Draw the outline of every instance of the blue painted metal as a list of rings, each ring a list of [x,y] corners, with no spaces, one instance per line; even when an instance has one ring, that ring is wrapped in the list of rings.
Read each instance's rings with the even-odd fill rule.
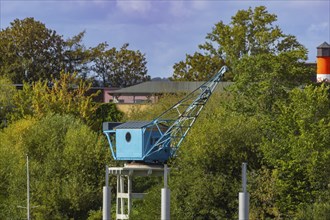
[[[112,122],[104,122],[103,127],[103,133],[107,136],[112,154],[115,160],[128,160],[141,161],[151,163],[164,163],[175,155],[185,137],[199,115],[209,98],[227,70],[227,66],[223,66],[218,73],[214,75],[211,79],[192,92],[158,117],[152,121],[117,123],[114,127]]]
[[[110,148],[113,156],[115,160],[140,161],[144,160],[146,152],[149,152],[153,147],[159,138],[160,139],[167,129],[167,126],[159,125],[155,128],[151,128],[152,121],[137,121],[131,122],[123,123],[113,128],[113,130],[104,130],[110,144]],[[170,149],[165,148],[159,151],[154,155],[152,159],[148,159],[149,162],[162,161],[166,161],[170,156]],[[109,127],[106,121],[104,124],[105,128]]]

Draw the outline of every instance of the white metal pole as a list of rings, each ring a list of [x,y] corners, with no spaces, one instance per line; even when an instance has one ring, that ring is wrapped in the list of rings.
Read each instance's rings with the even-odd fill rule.
[[[167,180],[168,171],[167,164],[165,164],[164,167],[164,188],[161,189],[161,220],[170,220],[170,189],[168,189]]]
[[[105,185],[103,188],[103,220],[111,220],[111,189],[108,184],[109,180],[109,169],[107,165],[106,167]]]
[[[168,182],[167,178],[168,172],[167,168],[167,164],[164,164],[164,188],[167,188],[168,187],[167,180]]]
[[[119,214],[121,214],[119,210],[120,210],[120,200],[118,196],[120,192],[120,177],[121,176],[117,175],[117,190],[116,205],[116,219],[118,218]]]
[[[248,164],[244,163],[242,165],[242,192],[239,193],[239,220],[248,220],[249,218],[249,194],[247,191],[247,186],[246,169],[247,165]]]
[[[246,163],[242,163],[242,188],[243,192],[247,192],[247,187],[246,189],[247,181],[246,175],[247,173],[246,171],[247,165]]]
[[[29,179],[29,162],[28,155],[26,156],[27,160],[27,220],[30,220],[30,194]]]
[[[127,200],[128,206],[128,213],[129,215],[131,211],[132,201],[131,197],[132,189],[132,179],[131,175],[128,175],[128,187],[127,185],[128,189],[128,196],[127,194],[128,198]]]
[[[124,190],[124,179],[123,175],[120,175],[120,192],[123,196]],[[121,195],[120,199],[120,203],[121,207],[120,208],[122,216],[125,212],[124,209],[125,205],[125,201],[123,197]]]

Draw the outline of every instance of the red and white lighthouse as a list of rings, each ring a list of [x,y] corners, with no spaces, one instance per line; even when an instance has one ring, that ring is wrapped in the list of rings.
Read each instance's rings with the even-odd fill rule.
[[[329,82],[330,84],[330,46],[326,41],[319,46],[317,48],[317,82]]]

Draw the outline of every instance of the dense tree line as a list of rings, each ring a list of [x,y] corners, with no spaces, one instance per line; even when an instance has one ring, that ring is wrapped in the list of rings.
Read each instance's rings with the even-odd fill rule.
[[[99,190],[104,182],[103,174],[105,165],[109,160],[108,149],[104,147],[106,142],[95,132],[79,120],[71,116],[67,115],[49,114],[39,120],[33,119],[22,119],[10,125],[0,133],[1,142],[0,146],[1,156],[1,171],[0,173],[1,179],[6,181],[1,181],[1,196],[0,219],[21,219],[26,217],[26,210],[18,208],[18,206],[26,206],[26,165],[25,155],[29,155],[30,185],[30,203],[31,207],[36,207],[31,209],[31,217],[34,219],[87,219],[89,210],[97,210],[101,205],[102,195]]]
[[[238,194],[241,190],[241,162],[248,162],[248,190],[250,194],[250,219],[321,219],[326,220],[330,213],[329,188],[329,177],[328,173],[330,158],[329,140],[330,118],[329,108],[330,104],[330,86],[310,84],[303,89],[295,88],[288,93],[289,98],[277,101],[274,105],[274,112],[257,111],[253,114],[242,112],[240,108],[249,106],[253,102],[238,103],[233,93],[229,91],[225,94],[214,94],[198,120],[183,143],[176,157],[170,163],[171,170],[170,174],[171,204],[171,214],[173,219],[238,219]],[[158,184],[151,188],[144,202],[136,201],[131,219],[160,219],[160,189],[164,186],[161,179]],[[140,112],[137,118],[152,118],[167,108],[173,97],[168,97],[161,105],[153,107],[155,114],[150,116],[150,112]]]
[[[106,141],[100,131],[102,121],[121,121],[122,113],[117,110],[114,104],[110,103],[103,104],[92,102],[95,94],[85,95],[92,85],[81,79],[77,78],[75,74],[61,72],[58,79],[53,79],[49,82],[40,80],[32,83],[24,82],[22,90],[17,90],[8,79],[0,79],[0,86],[1,90],[0,97],[1,110],[2,128],[0,132],[0,190],[0,219],[23,219],[26,215],[26,210],[17,207],[26,205],[26,154],[30,160],[30,196],[31,207],[36,206],[31,213],[31,217],[35,219],[86,219],[100,209],[102,198],[101,188],[104,183],[104,170],[106,164],[114,164],[110,157]]]
[[[330,167],[330,86],[324,83],[318,85],[310,81],[312,70],[303,64],[307,51],[293,36],[284,34],[275,24],[276,16],[268,12],[264,6],[238,11],[229,24],[217,23],[200,48],[206,53],[198,52],[175,65],[173,79],[207,79],[225,64],[231,69],[226,79],[234,79],[235,83],[223,93],[213,95],[183,143],[176,157],[168,162],[171,169],[169,183],[171,190],[171,219],[238,219],[238,193],[241,189],[241,162],[248,162],[248,190],[251,194],[250,219],[303,219],[327,220],[330,215],[329,173]],[[20,219],[25,217],[25,210],[17,207],[24,206],[26,189],[25,162],[26,154],[30,157],[31,205],[36,207],[31,211],[32,219],[100,219],[105,165],[119,165],[112,160],[105,137],[100,132],[99,124],[103,121],[148,120],[156,117],[181,98],[177,95],[163,96],[160,103],[153,104],[145,111],[134,110],[132,114],[124,116],[111,104],[101,105],[94,103],[91,96],[83,95],[92,85],[84,80],[84,70],[97,66],[85,65],[94,53],[93,63],[101,68],[99,72],[102,81],[114,87],[112,80],[124,73],[116,71],[116,66],[122,65],[123,69],[145,62],[142,53],[129,51],[126,44],[119,51],[115,48],[107,49],[108,44],[101,44],[94,48],[86,49],[81,43],[83,32],[64,43],[63,67],[44,77],[45,69],[40,69],[40,78],[24,79],[34,67],[26,68],[30,58],[27,51],[17,53],[28,59],[22,68],[20,61],[10,62],[0,57],[0,62],[8,66],[1,70],[0,85],[0,116],[6,120],[0,131],[0,219]],[[143,201],[134,201],[131,219],[160,219],[160,190],[163,180],[157,179],[137,179],[133,188],[137,191],[147,188],[149,193]],[[20,78],[26,81],[22,89],[17,92],[10,81]],[[18,54],[8,52],[7,57],[15,60]],[[116,184],[113,177],[110,183],[115,193]],[[49,31],[44,34],[50,38],[56,34]],[[0,50],[12,46],[0,43]],[[135,71],[144,72],[140,65]],[[4,32],[12,30],[8,28],[0,33],[4,37]],[[139,56],[128,62],[134,54]],[[129,78],[134,83],[140,79]],[[75,75],[65,71],[77,71]],[[21,72],[16,77],[14,71]]]
[[[200,50],[191,55],[187,54],[185,60],[177,63],[173,66],[174,69],[173,80],[206,80],[210,78],[210,74],[212,74],[218,70],[219,66],[226,65],[234,69],[243,57],[263,54],[269,54],[278,55],[287,52],[292,52],[299,51],[305,55],[298,57],[303,59],[306,55],[306,48],[299,43],[295,36],[284,34],[280,28],[273,23],[277,20],[276,14],[270,14],[264,6],[254,8],[250,8],[246,10],[240,10],[233,16],[229,24],[220,21],[212,28],[212,32],[207,34],[205,43],[198,46]],[[233,80],[239,72],[234,70],[226,76],[225,80]]]
[[[92,80],[95,85],[118,87],[125,87],[151,79],[147,72],[145,55],[138,51],[128,49],[129,44],[125,44],[118,50],[115,48],[108,49],[109,45],[106,43],[101,43],[95,47],[86,48],[82,41],[85,33],[84,31],[75,36],[66,40],[54,30],[49,29],[42,23],[31,18],[27,18],[22,20],[17,19],[13,21],[9,27],[0,31],[0,76],[4,76],[10,79],[13,83],[18,84],[25,82],[34,82],[40,80],[50,80],[54,78],[58,79],[60,75],[61,71],[72,73],[77,72],[80,77]]]
[[[123,114],[117,110],[114,104],[108,103],[94,103],[93,98],[98,94],[90,94],[91,85],[100,85],[116,87],[122,87],[131,85],[151,79],[147,74],[145,55],[138,51],[130,50],[128,43],[119,49],[114,48],[108,49],[108,44],[102,43],[93,48],[86,48],[82,42],[85,32],[79,34],[66,40],[55,31],[49,29],[42,23],[31,18],[21,20],[17,19],[7,28],[0,31],[0,140],[0,189],[0,219],[23,219],[26,214],[25,210],[17,207],[26,205],[26,178],[25,155],[30,157],[30,178],[31,207],[36,206],[31,213],[32,219],[84,219],[98,215],[98,211],[101,206],[102,194],[99,190],[104,183],[104,165],[113,163],[109,156],[106,140],[101,132],[101,122],[106,121],[120,121]],[[13,84],[23,84],[22,89],[17,90]]]

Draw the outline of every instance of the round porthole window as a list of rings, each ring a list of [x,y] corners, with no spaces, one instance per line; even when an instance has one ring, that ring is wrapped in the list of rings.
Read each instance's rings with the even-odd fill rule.
[[[131,136],[130,132],[127,132],[125,136],[127,142],[130,142],[131,140]]]

